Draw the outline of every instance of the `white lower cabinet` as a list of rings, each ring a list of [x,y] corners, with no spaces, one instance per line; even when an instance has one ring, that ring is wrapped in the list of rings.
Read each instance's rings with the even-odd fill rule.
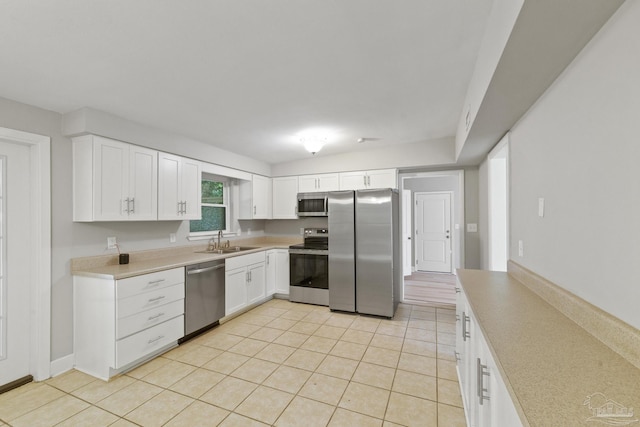
[[[173,269],[119,280],[80,276],[74,276],[74,332],[75,364],[76,369],[105,380],[134,366],[175,345],[178,339],[184,337],[184,268]]]
[[[266,292],[267,296],[275,294],[289,295],[289,256],[288,249],[273,249],[266,252]]]
[[[456,313],[456,354],[458,374],[465,413],[468,427],[498,427],[507,426],[514,427],[523,426],[521,421],[498,369],[485,337],[477,323],[461,285],[458,283],[456,289],[457,294]]]
[[[260,252],[234,257],[226,259],[225,268],[225,315],[230,315],[258,302],[262,301],[266,296],[265,252]]]

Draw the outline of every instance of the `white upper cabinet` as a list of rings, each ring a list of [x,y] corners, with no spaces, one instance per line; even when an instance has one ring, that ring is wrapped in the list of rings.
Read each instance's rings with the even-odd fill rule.
[[[201,183],[200,162],[166,153],[159,153],[158,160],[158,220],[184,220],[201,219],[200,197],[201,189]]]
[[[374,188],[397,188],[396,169],[384,169],[380,170],[361,171],[340,173],[340,190],[356,190]]]
[[[73,221],[110,221],[157,220],[157,155],[156,151],[93,135],[86,135],[73,139]]]
[[[311,192],[317,192],[336,191],[340,189],[339,173],[331,173],[329,174],[305,175],[298,177],[298,192],[302,193]]]
[[[297,219],[296,211],[296,207],[298,188],[298,177],[295,176],[291,177],[281,177],[272,179],[273,191],[273,219]]]
[[[258,175],[252,175],[252,180],[242,182],[239,187],[240,195],[240,208],[239,219],[272,219],[272,179],[270,178]]]

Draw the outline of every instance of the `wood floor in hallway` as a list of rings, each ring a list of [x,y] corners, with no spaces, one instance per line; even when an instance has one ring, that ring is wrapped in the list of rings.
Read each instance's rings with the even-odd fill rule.
[[[415,272],[408,276],[404,276],[404,299],[406,303],[415,304],[455,304],[456,300],[455,291],[455,287],[456,279],[454,274],[423,272]]]

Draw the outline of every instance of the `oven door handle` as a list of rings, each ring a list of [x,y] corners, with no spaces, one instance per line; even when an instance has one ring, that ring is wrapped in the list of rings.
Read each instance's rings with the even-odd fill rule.
[[[311,255],[328,256],[328,250],[315,250],[295,249],[289,249],[289,254],[294,254]]]

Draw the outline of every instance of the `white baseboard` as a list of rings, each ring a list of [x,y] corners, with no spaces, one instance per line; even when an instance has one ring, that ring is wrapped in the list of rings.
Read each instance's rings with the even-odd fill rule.
[[[50,369],[51,376],[54,377],[70,370],[73,369],[75,357],[74,354],[70,354],[70,355],[57,359],[51,362]]]

